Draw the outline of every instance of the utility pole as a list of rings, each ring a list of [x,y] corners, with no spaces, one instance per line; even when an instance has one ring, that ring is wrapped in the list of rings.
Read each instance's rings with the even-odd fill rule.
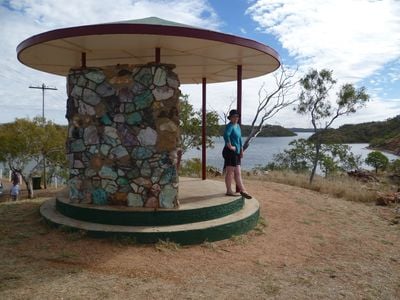
[[[42,113],[43,123],[44,121],[44,98],[45,90],[57,90],[57,88],[49,87],[47,87],[44,83],[40,86],[29,86],[29,88],[37,89],[41,89],[42,91]]]
[[[47,87],[43,82],[41,86],[29,86],[29,88],[37,89],[41,89],[42,91],[42,117],[43,127],[45,123],[44,106],[44,100],[45,90],[57,90],[57,88],[49,87]],[[43,154],[43,179],[44,189],[47,189],[46,170],[46,158]]]

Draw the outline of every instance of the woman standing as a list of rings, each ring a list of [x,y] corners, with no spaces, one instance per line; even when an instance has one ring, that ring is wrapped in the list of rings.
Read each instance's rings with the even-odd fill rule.
[[[242,196],[247,199],[251,199],[252,197],[246,191],[242,181],[240,163],[243,156],[243,148],[241,136],[241,131],[240,126],[238,123],[240,115],[237,110],[234,109],[230,111],[228,118],[231,121],[226,125],[224,133],[225,146],[222,153],[224,160],[225,172],[226,196],[236,196],[232,189],[232,182],[234,177],[235,182],[239,189]]]

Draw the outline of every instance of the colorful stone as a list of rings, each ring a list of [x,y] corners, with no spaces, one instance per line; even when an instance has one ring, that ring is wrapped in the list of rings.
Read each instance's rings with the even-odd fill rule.
[[[174,208],[175,204],[177,200],[177,189],[175,189],[172,185],[168,184],[161,189],[160,196],[160,207],[163,208]]]
[[[100,169],[99,174],[99,176],[104,179],[108,179],[115,180],[118,176],[117,172],[110,167],[106,166],[104,166]]]
[[[81,152],[85,150],[86,148],[82,139],[79,139],[74,141],[70,144],[70,148],[71,152]]]
[[[159,207],[159,203],[157,198],[155,197],[149,197],[146,201],[144,205],[144,207],[149,208],[157,208]]]
[[[166,84],[167,80],[166,81],[167,75],[166,71],[162,68],[157,68],[157,69],[154,75],[153,84],[157,86],[164,86]]]
[[[134,160],[142,160],[150,158],[152,156],[153,152],[151,149],[144,147],[137,147],[133,149],[131,155]]]
[[[104,205],[108,204],[107,198],[107,194],[106,191],[101,188],[98,188],[92,191],[92,202],[97,205]]]
[[[150,68],[143,67],[134,77],[134,80],[145,86],[149,87],[152,84],[153,80],[153,76]]]
[[[78,113],[81,115],[88,115],[92,116],[96,115],[96,112],[93,106],[90,105],[83,102],[80,102],[79,104]]]
[[[142,207],[143,205],[143,199],[141,195],[136,193],[129,193],[128,195],[127,204],[128,206],[135,207]]]
[[[100,118],[100,122],[105,125],[111,125],[112,123],[112,122],[109,116],[107,115],[109,114],[105,114]]]
[[[115,90],[111,85],[106,82],[103,82],[102,84],[97,87],[96,92],[100,97],[108,97],[115,94],[116,91]]]
[[[147,90],[142,93],[136,96],[135,95],[134,101],[137,110],[141,110],[151,106],[152,103],[154,99],[151,90]]]
[[[174,89],[167,87],[169,86],[164,86],[162,87],[156,87],[152,92],[155,100],[160,101],[165,100],[171,98],[174,94]]]
[[[97,129],[94,125],[87,127],[84,131],[84,143],[87,145],[99,144],[99,139]]]
[[[121,159],[126,156],[129,156],[129,154],[125,147],[124,147],[121,145],[118,146],[113,148],[112,148],[110,152],[110,155],[112,159]]]
[[[140,145],[145,146],[153,146],[156,144],[157,138],[157,132],[153,129],[149,127],[148,127],[145,129],[140,130],[139,135],[138,133],[138,138]]]
[[[104,81],[106,77],[105,77],[104,73],[99,70],[90,70],[90,72],[86,73],[85,76],[88,79],[98,84]]]

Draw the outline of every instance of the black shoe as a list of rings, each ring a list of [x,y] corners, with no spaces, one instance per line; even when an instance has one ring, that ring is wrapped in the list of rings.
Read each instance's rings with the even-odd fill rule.
[[[252,196],[249,194],[245,192],[241,191],[240,194],[241,196],[247,199],[252,199]]]

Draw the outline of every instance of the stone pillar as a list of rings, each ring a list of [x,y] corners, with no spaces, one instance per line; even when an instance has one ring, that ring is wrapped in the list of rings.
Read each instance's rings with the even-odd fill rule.
[[[74,69],[70,71],[67,81],[67,118],[69,122],[67,144],[67,151],[70,172],[69,187],[71,203],[91,203],[97,205],[121,205],[137,207],[166,208],[178,208],[178,177],[176,163],[176,155],[179,142],[179,79],[172,70],[175,66],[151,63],[144,65],[123,65],[101,68]]]

